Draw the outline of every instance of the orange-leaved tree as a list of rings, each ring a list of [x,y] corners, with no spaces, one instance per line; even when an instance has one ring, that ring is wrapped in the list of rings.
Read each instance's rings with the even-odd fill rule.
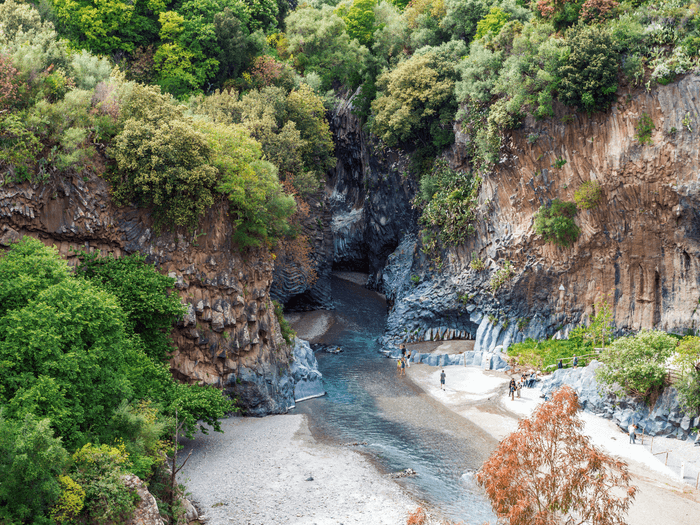
[[[506,437],[477,474],[477,481],[485,488],[494,509],[501,522],[511,525],[576,525],[585,523],[592,525],[623,525],[625,516],[635,496],[636,488],[631,486],[627,465],[608,456],[596,448],[582,432],[583,423],[577,414],[579,408],[576,393],[569,387],[564,387],[553,394],[552,400],[541,404],[529,419],[521,420],[517,431]]]

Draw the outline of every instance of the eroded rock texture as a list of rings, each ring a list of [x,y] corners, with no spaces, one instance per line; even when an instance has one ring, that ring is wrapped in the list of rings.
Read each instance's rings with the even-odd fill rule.
[[[6,246],[22,235],[30,235],[58,248],[61,255],[74,264],[76,249],[119,255],[140,252],[162,272],[176,278],[176,290],[187,305],[187,313],[174,331],[175,350],[170,363],[172,372],[181,381],[214,385],[237,397],[246,413],[259,415],[284,412],[294,404],[294,387],[289,371],[292,353],[279,334],[279,327],[269,296],[273,270],[273,261],[263,252],[249,254],[244,259],[231,244],[232,229],[224,205],[212,208],[194,233],[154,233],[148,211],[134,207],[116,208],[111,204],[108,185],[101,178],[82,176],[54,179],[43,185],[0,185],[0,243]]]
[[[331,119],[331,128],[334,134],[338,163],[331,175],[327,189],[332,215],[331,227],[333,235],[333,267],[337,269],[365,271],[370,274],[369,286],[382,290],[381,273],[387,258],[396,248],[404,234],[416,229],[416,215],[411,203],[416,189],[415,181],[405,176],[408,158],[393,150],[382,151],[368,141],[359,120],[352,112],[352,97],[338,105]]]
[[[675,332],[697,326],[700,276],[699,268],[700,126],[700,76],[687,76],[676,83],[647,92],[622,93],[610,111],[592,116],[571,113],[572,122],[562,123],[567,108],[557,108],[557,117],[543,121],[530,121],[507,137],[504,155],[495,170],[483,179],[476,235],[446,254],[439,272],[426,263],[413,265],[409,272],[421,278],[414,290],[403,290],[403,298],[389,318],[389,340],[444,338],[436,329],[466,331],[477,340],[477,351],[531,337],[566,334],[569,329],[595,314],[595,302],[608,293],[616,327],[623,331],[654,327]],[[597,181],[604,193],[596,209],[579,211],[576,220],[582,231],[579,240],[568,249],[545,243],[532,231],[533,217],[540,207],[556,198],[573,202],[575,192],[585,181]],[[488,281],[507,260],[513,263],[515,274],[493,295]],[[638,121],[645,112],[654,122],[651,145],[641,145],[635,133]],[[468,169],[463,153],[466,138],[458,133],[457,142],[448,157],[457,168]],[[478,273],[468,267],[474,253],[485,263],[486,269]],[[559,170],[554,166],[557,158],[567,161]]]

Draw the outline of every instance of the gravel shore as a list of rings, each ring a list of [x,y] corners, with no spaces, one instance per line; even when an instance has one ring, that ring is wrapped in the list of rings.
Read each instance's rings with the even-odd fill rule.
[[[397,484],[381,475],[362,455],[348,447],[334,447],[318,443],[311,437],[304,415],[281,415],[262,418],[233,417],[222,421],[223,434],[211,431],[208,435],[198,434],[194,440],[183,440],[185,448],[180,458],[193,451],[192,456],[178,476],[209,525],[341,525],[405,525],[407,515],[419,505],[405,495]]]

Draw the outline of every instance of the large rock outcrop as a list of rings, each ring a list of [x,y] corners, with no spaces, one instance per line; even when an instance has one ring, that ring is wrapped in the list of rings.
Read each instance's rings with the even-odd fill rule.
[[[567,114],[567,108],[557,107],[555,118],[542,121],[528,120],[506,138],[501,162],[484,177],[475,234],[444,254],[442,270],[436,272],[424,258],[414,257],[410,272],[420,284],[399,298],[388,322],[389,340],[445,338],[445,334],[466,333],[476,340],[476,350],[486,350],[530,337],[565,336],[571,328],[595,315],[595,302],[608,295],[617,329],[622,331],[653,327],[678,332],[697,326],[700,291],[700,190],[698,142],[700,135],[700,77],[691,74],[670,85],[620,94],[617,103],[607,112],[593,115]],[[582,231],[577,242],[565,249],[543,241],[532,229],[535,212],[554,199],[574,201],[574,192],[586,181],[596,181],[602,189],[602,198],[595,209],[579,211],[576,220]],[[454,167],[470,169],[463,154],[467,137],[457,132],[457,143],[447,155]],[[512,263],[514,273],[494,294],[488,285],[491,276],[508,261]],[[636,125],[644,113],[655,122],[650,144],[641,144],[637,137]],[[476,272],[468,267],[474,254],[484,262],[485,270]],[[558,158],[567,162],[558,169],[554,165]]]
[[[273,262],[268,254],[261,251],[243,257],[232,244],[232,230],[224,205],[211,209],[194,233],[155,232],[148,211],[134,207],[118,208],[111,204],[108,184],[99,177],[82,174],[69,177],[56,177],[43,184],[7,184],[0,174],[0,242],[6,246],[23,235],[30,235],[58,248],[60,254],[71,262],[75,260],[75,249],[118,255],[140,252],[162,272],[176,278],[176,288],[187,308],[187,312],[174,331],[175,350],[170,362],[172,373],[181,381],[214,385],[237,397],[245,413],[259,415],[284,412],[294,404],[294,382],[289,370],[293,350],[284,343],[269,295],[273,271]]]
[[[335,140],[335,150],[338,161],[327,186],[327,190],[332,216],[331,228],[333,235],[333,265],[336,269],[359,270],[370,274],[369,286],[381,290],[382,286],[381,273],[387,258],[395,249],[405,233],[415,230],[417,217],[411,202],[416,190],[415,181],[405,176],[408,157],[395,150],[380,150],[367,139],[358,116],[353,115],[352,96],[338,103],[330,121]]]

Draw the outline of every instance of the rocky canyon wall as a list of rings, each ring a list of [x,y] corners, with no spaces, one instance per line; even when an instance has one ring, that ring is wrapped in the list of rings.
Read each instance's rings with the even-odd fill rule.
[[[78,175],[68,178],[55,178],[42,185],[5,185],[0,174],[0,245],[6,246],[23,235],[30,235],[58,248],[61,255],[74,264],[74,248],[117,256],[138,252],[147,256],[147,261],[177,280],[176,288],[188,310],[174,331],[175,350],[170,362],[172,373],[181,381],[213,385],[235,396],[246,413],[256,415],[284,412],[294,404],[294,382],[290,370],[292,351],[282,338],[269,294],[273,276],[273,260],[263,252],[242,257],[231,243],[232,228],[223,203],[210,210],[194,234],[156,233],[146,210],[133,207],[117,208],[111,204],[108,184],[99,177]]]
[[[556,108],[556,117],[542,121],[529,120],[506,138],[500,163],[484,179],[478,208],[477,233],[443,256],[442,268],[430,267],[427,261],[406,254],[417,250],[415,241],[406,242],[390,259],[385,286],[387,293],[397,295],[397,303],[389,318],[387,342],[464,337],[477,339],[477,350],[518,341],[526,337],[563,336],[573,327],[595,314],[595,302],[608,295],[617,328],[622,331],[653,327],[678,332],[697,327],[700,277],[699,211],[700,187],[700,77],[689,75],[675,83],[648,91],[623,92],[609,111],[591,116],[568,113],[565,107]],[[533,230],[534,213],[554,199],[574,201],[574,192],[586,181],[597,181],[603,192],[597,208],[579,211],[575,220],[581,229],[579,240],[567,249],[543,241]],[[469,169],[463,154],[466,139],[456,123],[457,141],[447,157],[456,168]],[[493,294],[488,281],[508,261],[513,264],[514,274]],[[640,144],[636,129],[643,113],[650,116],[654,124],[650,144]],[[478,272],[468,267],[474,253],[487,267]],[[395,275],[411,275],[417,281],[409,286]],[[558,159],[567,161],[560,169],[555,166]]]

